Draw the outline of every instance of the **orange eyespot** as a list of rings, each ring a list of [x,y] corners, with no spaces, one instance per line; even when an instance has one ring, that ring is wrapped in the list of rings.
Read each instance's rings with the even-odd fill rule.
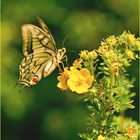
[[[37,83],[39,82],[39,78],[37,77],[33,77],[32,80],[32,82]]]

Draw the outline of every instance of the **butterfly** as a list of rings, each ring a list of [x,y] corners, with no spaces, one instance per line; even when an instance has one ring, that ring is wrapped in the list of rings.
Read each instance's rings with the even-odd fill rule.
[[[56,46],[56,44],[51,33],[48,28],[43,21],[39,18],[38,17],[38,21],[39,23],[41,28],[38,27],[32,24],[26,24],[21,27],[23,40],[23,48],[22,48],[24,56],[25,56],[20,65],[19,66],[19,74],[20,74],[18,82],[19,83],[23,84],[25,86],[32,86],[37,84],[42,78],[42,77],[46,77],[50,75],[55,69],[58,66],[60,69],[60,63],[63,64],[63,60],[67,58],[66,54],[66,50],[63,46],[61,49],[57,49]]]

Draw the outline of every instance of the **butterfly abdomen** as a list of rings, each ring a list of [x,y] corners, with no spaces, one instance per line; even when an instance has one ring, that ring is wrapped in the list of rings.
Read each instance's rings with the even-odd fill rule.
[[[46,77],[52,73],[57,66],[58,66],[56,57],[54,56],[51,60],[50,59],[44,69],[44,72],[43,76]]]

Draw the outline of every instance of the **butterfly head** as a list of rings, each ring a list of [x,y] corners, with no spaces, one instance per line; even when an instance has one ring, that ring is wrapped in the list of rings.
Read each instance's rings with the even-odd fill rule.
[[[66,51],[66,50],[63,46],[63,48],[58,50],[57,57],[58,60],[62,60],[64,58]]]
[[[59,49],[58,52],[62,54],[65,54],[66,52],[66,48],[62,47],[64,48]]]

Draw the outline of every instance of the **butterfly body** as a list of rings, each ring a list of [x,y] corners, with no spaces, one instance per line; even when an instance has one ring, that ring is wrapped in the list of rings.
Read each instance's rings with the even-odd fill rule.
[[[59,64],[60,63],[62,63],[63,58],[65,58],[66,49],[65,48],[59,49],[57,50],[55,42],[49,30],[45,24],[40,18],[39,21],[41,28],[31,24],[26,24],[22,26],[23,46],[23,52],[25,56],[25,57],[21,63],[20,67],[19,65],[19,70],[20,74],[19,83],[21,83],[27,86],[31,86],[36,84],[40,81],[42,77],[46,77],[50,75]]]

